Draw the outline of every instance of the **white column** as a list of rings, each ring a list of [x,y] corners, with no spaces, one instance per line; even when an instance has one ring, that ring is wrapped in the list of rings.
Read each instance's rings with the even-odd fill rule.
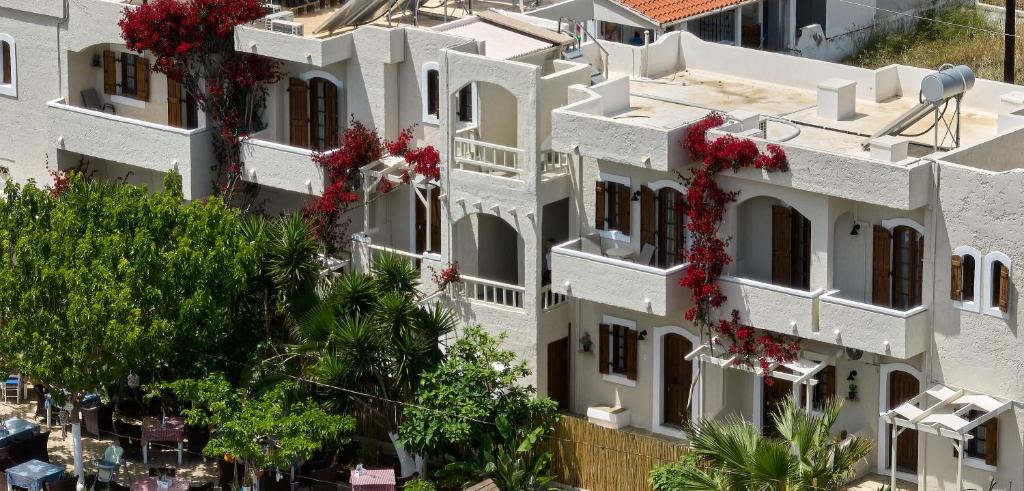
[[[890,471],[891,473],[891,484],[890,488],[895,491],[896,489],[896,470],[897,448],[897,438],[898,434],[897,427],[893,422],[892,426],[890,443],[891,449]]]
[[[734,40],[735,46],[742,46],[742,6],[738,6],[733,9],[734,15],[734,28],[735,26],[734,35]]]
[[[790,0],[787,2],[788,12],[788,18],[786,23],[788,46],[786,47],[793,50],[796,46],[796,2],[800,0]]]

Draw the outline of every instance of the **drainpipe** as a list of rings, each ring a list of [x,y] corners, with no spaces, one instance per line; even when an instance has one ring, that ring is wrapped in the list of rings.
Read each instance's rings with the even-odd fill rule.
[[[69,20],[69,0],[63,0],[63,16],[56,25],[56,52],[58,72],[58,98],[63,97],[63,66],[61,62],[61,27],[62,25],[66,26]],[[69,103],[71,101],[65,101]]]

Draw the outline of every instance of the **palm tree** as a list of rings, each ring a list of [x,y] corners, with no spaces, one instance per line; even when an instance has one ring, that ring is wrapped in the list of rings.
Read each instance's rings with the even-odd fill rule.
[[[443,357],[438,340],[456,329],[458,318],[453,311],[438,305],[427,307],[417,304],[418,271],[405,259],[393,254],[383,254],[375,261],[370,274],[347,273],[318,291],[319,302],[298,319],[292,330],[293,345],[291,352],[305,361],[303,369],[313,388],[338,409],[357,409],[379,421],[396,443],[401,414],[399,403],[412,400],[421,375],[438,365]],[[402,465],[404,474],[411,474],[412,459]]]
[[[676,463],[653,469],[651,479],[654,489],[658,491],[741,491],[752,490],[777,491],[804,491],[837,489],[854,474],[856,463],[867,456],[873,446],[870,440],[854,436],[842,441],[831,434],[842,405],[839,400],[830,400],[824,406],[820,414],[804,411],[792,401],[786,401],[773,416],[779,437],[765,437],[753,425],[735,416],[721,422],[702,420],[690,428],[690,451]]]

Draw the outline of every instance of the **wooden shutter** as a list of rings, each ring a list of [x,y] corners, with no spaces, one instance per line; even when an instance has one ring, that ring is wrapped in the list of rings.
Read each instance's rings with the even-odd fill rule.
[[[103,52],[104,85],[104,93],[107,94],[112,95],[116,94],[116,60],[114,52],[107,50]]]
[[[992,466],[997,466],[998,442],[998,416],[997,416],[990,419],[984,423],[986,431],[985,463]]]
[[[326,149],[332,149],[337,148],[339,143],[338,104],[338,89],[333,83],[322,81],[321,86],[324,91],[325,103],[325,141]]]
[[[184,90],[184,94],[186,102],[186,128],[191,129],[198,128],[198,105],[196,99],[191,94]]]
[[[606,213],[605,199],[606,185],[604,181],[596,181],[595,196],[596,200],[595,205],[595,228],[599,230],[604,230],[606,227],[606,221],[605,217]]]
[[[1001,264],[999,265],[998,298],[998,306],[999,310],[1005,313],[1008,311],[1009,297],[1009,273],[1008,269],[1005,265]]]
[[[890,307],[890,253],[892,249],[892,236],[888,229],[876,224],[873,229],[873,247],[872,302],[874,305]]]
[[[308,91],[306,83],[299,79],[291,78],[289,84],[290,122],[290,137],[289,141],[291,146],[306,148],[310,146],[308,127],[309,120],[308,113]]]
[[[427,113],[439,118],[439,101],[440,97],[439,76],[439,72],[436,70],[429,70],[427,74],[428,112]]]
[[[609,351],[610,347],[609,338],[610,325],[606,324],[600,324],[599,329],[599,344],[598,348],[599,356],[599,372],[603,374],[609,374]]]
[[[430,202],[431,204],[431,239],[430,252],[441,253],[441,248],[442,218],[441,213],[440,192],[440,188],[435,188],[431,194]]]
[[[167,117],[168,125],[179,128],[183,127],[182,120],[182,88],[181,84],[168,78],[167,83]]]
[[[636,330],[632,329],[626,329],[626,371],[625,375],[628,380],[637,380],[637,375],[638,357],[637,348],[638,334]]]
[[[792,210],[787,206],[772,206],[772,283],[778,285],[789,286],[792,280]]]
[[[950,298],[957,301],[962,300],[963,270],[962,265],[963,257],[958,255],[953,255],[951,258],[951,270],[950,279],[951,283]]]
[[[802,239],[803,245],[803,250],[802,261],[800,265],[802,268],[802,288],[806,290],[810,290],[810,271],[811,249],[811,221],[798,213],[796,214],[802,222],[802,229],[803,235]]]
[[[924,259],[924,237],[916,232],[911,235],[917,238],[914,243],[915,249],[915,253],[912,258],[915,275],[912,279],[913,283],[911,291],[912,306],[918,306],[922,304],[923,296],[923,281]]]
[[[324,89],[324,84],[322,80],[318,79],[314,79],[309,82],[308,89],[308,93],[309,103],[308,107],[309,133],[309,147],[320,150],[324,150],[324,148],[320,148],[320,133],[322,129],[320,125],[320,110],[318,102],[318,96]]]
[[[654,192],[648,186],[641,186],[641,245],[646,244],[656,245],[656,231],[661,230],[656,222],[657,210],[657,205]]]
[[[149,101],[150,97],[150,61],[143,56],[140,55],[135,57],[136,89],[135,98],[142,101]]]
[[[0,79],[0,83],[7,84],[12,84],[12,68],[13,62],[11,54],[11,47],[9,43],[5,42],[0,42],[0,47],[2,47],[2,53],[0,53],[0,62],[2,62],[2,79]]]
[[[834,398],[836,395],[836,368],[832,365],[824,367],[823,371],[824,375],[825,391],[826,398]],[[824,403],[826,401],[820,401]]]
[[[629,187],[621,184],[616,184],[617,211],[617,216],[616,221],[617,229],[626,235],[631,235],[631,195]]]

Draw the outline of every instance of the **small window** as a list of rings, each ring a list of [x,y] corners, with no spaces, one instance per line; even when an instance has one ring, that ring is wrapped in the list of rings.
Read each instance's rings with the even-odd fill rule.
[[[10,43],[6,41],[0,41],[0,64],[2,64],[2,78],[0,78],[0,83],[7,85],[12,85],[12,68],[13,64],[12,55],[12,48]]]
[[[828,400],[835,397],[836,383],[836,375],[835,366],[829,365],[814,375],[817,384],[813,385],[811,390],[812,398],[812,409],[821,411]]]
[[[472,83],[462,88],[457,94],[457,110],[458,120],[461,122],[472,122],[475,102],[473,99],[474,93]]]
[[[608,181],[599,181],[596,183],[595,224],[596,230],[618,231],[625,235],[630,235],[630,210],[632,198],[630,186],[618,182]]]
[[[997,465],[998,441],[998,421],[997,417],[993,417],[974,428],[970,433],[971,438],[964,443],[965,447],[966,457],[980,460],[991,466]],[[973,421],[986,413],[976,410],[971,410],[966,414],[966,419]],[[954,448],[954,458],[958,456]]]
[[[120,53],[121,94],[133,96],[137,93],[137,76],[136,67],[137,55],[126,53]]]
[[[963,257],[962,264],[963,280],[961,284],[961,300],[967,302],[973,301],[975,297],[975,279],[976,261],[973,256],[968,255]]]
[[[990,275],[991,286],[990,307],[997,308],[1004,313],[1008,312],[1009,296],[1009,268],[1001,261],[992,261]]]
[[[17,96],[16,85],[17,87],[17,67],[16,44],[13,38],[6,34],[0,33],[0,95],[4,95],[13,97]]]
[[[439,71],[435,69],[431,69],[427,71],[427,114],[431,115],[436,118],[439,118],[439,106],[440,96],[439,75]]]
[[[605,323],[600,324],[599,343],[598,347],[599,355],[599,371],[606,376],[605,380],[614,382],[631,384],[637,377],[637,350],[638,334],[632,322],[605,316]]]
[[[626,355],[627,351],[626,342],[626,338],[629,327],[618,325],[612,325],[611,335],[610,371],[613,373],[622,374],[626,374]]]

